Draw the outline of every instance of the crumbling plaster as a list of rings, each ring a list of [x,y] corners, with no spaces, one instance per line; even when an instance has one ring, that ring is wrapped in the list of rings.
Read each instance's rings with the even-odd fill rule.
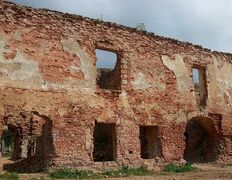
[[[73,40],[75,39],[67,38],[69,39],[63,39],[61,40],[62,46],[64,51],[70,52],[76,54],[80,60],[80,67],[74,66],[70,66],[70,69],[74,71],[79,70],[83,72],[84,74],[84,76],[83,85],[79,85],[86,87],[84,88],[90,91],[94,89],[96,89],[96,69],[94,65],[94,61],[89,55],[86,51],[85,49],[81,48],[77,41]]]
[[[223,108],[230,109],[231,111],[232,107],[232,95],[231,91],[232,87],[232,76],[230,75],[232,71],[232,64],[227,62],[223,62],[222,65],[219,65],[218,61],[222,61],[219,59],[214,59],[214,63],[211,65],[209,65],[207,69],[208,71],[209,76],[208,81],[209,97],[209,101],[214,101],[214,103],[220,103],[224,104]]]
[[[171,59],[167,56],[162,56],[162,62],[163,62],[165,66],[167,66],[169,70],[173,71],[175,75],[178,87],[178,91],[182,92],[189,91],[193,86],[192,79],[189,75],[189,71],[186,65],[183,60],[183,56],[179,55],[175,55],[175,59]]]

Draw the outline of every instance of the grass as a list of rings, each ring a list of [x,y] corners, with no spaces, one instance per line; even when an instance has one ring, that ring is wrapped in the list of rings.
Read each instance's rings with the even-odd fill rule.
[[[48,175],[52,178],[63,179],[94,179],[110,177],[119,177],[138,176],[157,175],[166,175],[166,173],[183,173],[188,172],[195,171],[199,168],[193,167],[191,163],[187,163],[183,165],[179,165],[169,164],[164,167],[163,171],[157,174],[157,172],[151,171],[144,167],[134,168],[132,168],[125,166],[119,169],[115,170],[107,171],[99,173],[97,173],[92,171],[88,171],[80,170],[81,171],[75,170],[65,169],[57,170],[51,173]]]
[[[125,166],[119,169],[101,172],[96,172],[85,170],[80,170],[62,169],[58,170],[48,173],[49,177],[53,179],[95,179],[111,177],[120,177],[137,176],[158,175],[162,175],[162,172],[165,173],[181,173],[193,171],[197,170],[198,168],[192,166],[192,164],[186,163],[187,164],[177,166],[173,164],[169,164],[164,167],[163,171],[161,171],[161,174],[154,171],[151,171],[144,167],[134,168],[130,168],[132,167]],[[3,173],[5,174],[0,174],[0,179],[7,180],[19,180],[19,175],[16,173]],[[44,177],[40,177],[39,180],[45,179],[44,178]],[[38,178],[31,178],[34,180],[38,180]]]
[[[3,173],[5,174],[0,174],[0,179],[3,180],[19,180],[19,177],[17,173]]]
[[[143,167],[135,168],[130,168],[126,166],[117,170],[105,171],[106,172],[96,173],[92,171],[82,171],[84,170],[79,171],[77,170],[63,169],[55,171],[49,174],[51,178],[64,179],[93,179],[109,177],[122,177],[133,176],[137,176],[152,175],[154,171],[150,171]]]
[[[134,168],[130,168],[126,166],[124,167],[123,167],[117,170],[108,171],[101,173],[103,175],[107,177],[118,177],[135,176],[140,176],[151,175],[155,172],[147,170],[148,169],[144,167]]]
[[[165,172],[174,173],[181,173],[194,171],[198,169],[198,168],[191,166],[193,165],[189,163],[185,163],[187,164],[179,165],[169,164],[163,167],[165,168],[163,169]]]
[[[88,171],[80,170],[82,171],[67,169],[62,169],[60,170],[59,170],[52,172],[49,174],[51,178],[64,179],[83,179],[94,178],[98,178],[98,175],[92,171]]]

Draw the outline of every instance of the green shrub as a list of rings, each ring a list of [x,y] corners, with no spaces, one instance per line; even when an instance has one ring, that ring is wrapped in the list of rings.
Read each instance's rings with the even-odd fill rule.
[[[188,163],[187,163],[183,165],[179,165],[169,164],[164,167],[164,170],[165,172],[178,173],[188,172],[196,170],[197,168],[192,166],[192,164]]]
[[[0,179],[3,180],[18,180],[19,178],[18,174],[16,173],[3,173],[5,174],[0,174]]]

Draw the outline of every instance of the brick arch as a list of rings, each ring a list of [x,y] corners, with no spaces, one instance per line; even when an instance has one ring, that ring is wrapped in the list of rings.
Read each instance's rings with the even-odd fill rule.
[[[197,116],[192,118],[187,122],[186,127],[185,134],[184,132],[185,138],[185,146],[184,157],[186,161],[191,162],[209,162],[216,161],[218,157],[218,153],[217,147],[219,140],[219,133],[218,133],[215,121],[212,118],[204,116]]]
[[[23,111],[13,114],[8,115],[3,118],[3,125],[6,125],[12,129],[12,127],[17,134],[15,142],[15,146],[12,159],[16,161],[12,164],[4,164],[3,167],[5,170],[14,171],[19,171],[26,172],[32,170],[34,171],[43,169],[49,164],[51,160],[51,156],[54,150],[53,146],[52,131],[52,121],[49,117],[42,115],[35,111],[30,112]]]

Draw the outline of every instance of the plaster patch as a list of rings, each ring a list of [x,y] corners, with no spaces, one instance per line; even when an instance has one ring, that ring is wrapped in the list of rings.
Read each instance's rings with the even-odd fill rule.
[[[14,62],[8,64],[14,64],[16,63],[20,65],[20,68],[18,69],[14,69],[16,70],[8,73],[8,77],[12,80],[25,80],[32,79],[36,77],[40,78],[38,66],[40,64],[36,61],[34,61],[26,59],[22,54],[18,51],[16,56],[14,60]]]
[[[227,62],[224,62],[223,66],[220,67],[222,68],[218,68],[218,60],[216,59],[214,59],[214,63],[208,66],[208,80],[209,78],[208,88],[209,100],[218,99],[223,103],[225,103],[231,106],[232,106],[232,98],[230,94],[230,90],[232,89],[232,74],[231,76],[232,68],[232,64]],[[229,98],[228,99],[226,98],[225,100],[225,96]],[[228,102],[223,102],[226,101]]]
[[[181,55],[177,55],[175,56],[175,60],[170,59],[168,56],[163,55],[161,58],[163,62],[163,63],[169,70],[173,71],[176,77],[178,88],[179,91],[189,91],[192,86],[192,80],[190,76],[187,68],[184,63],[183,58]]]
[[[153,86],[150,85],[152,84],[149,84],[146,80],[146,78],[144,74],[140,72],[137,74],[136,75],[134,79],[134,81],[132,81],[132,84],[135,89],[147,89]]]
[[[93,64],[93,61],[86,51],[82,48],[81,47],[77,41],[71,38],[67,38],[69,39],[62,39],[61,41],[63,48],[64,51],[70,52],[76,54],[80,59],[80,68],[81,70],[84,74],[84,84],[86,88],[90,88],[90,89],[94,88],[95,90],[96,82],[96,69]],[[79,68],[77,67],[71,66],[70,68],[73,70],[75,70]]]
[[[0,84],[2,85],[7,84],[11,84],[15,87],[31,88],[33,87],[40,88],[42,83],[42,79],[38,69],[39,63],[36,61],[30,60],[25,57],[20,51],[17,51],[17,54],[15,58],[11,61],[6,60],[3,58],[0,59],[0,77],[1,81]],[[20,83],[23,81],[25,83]]]

